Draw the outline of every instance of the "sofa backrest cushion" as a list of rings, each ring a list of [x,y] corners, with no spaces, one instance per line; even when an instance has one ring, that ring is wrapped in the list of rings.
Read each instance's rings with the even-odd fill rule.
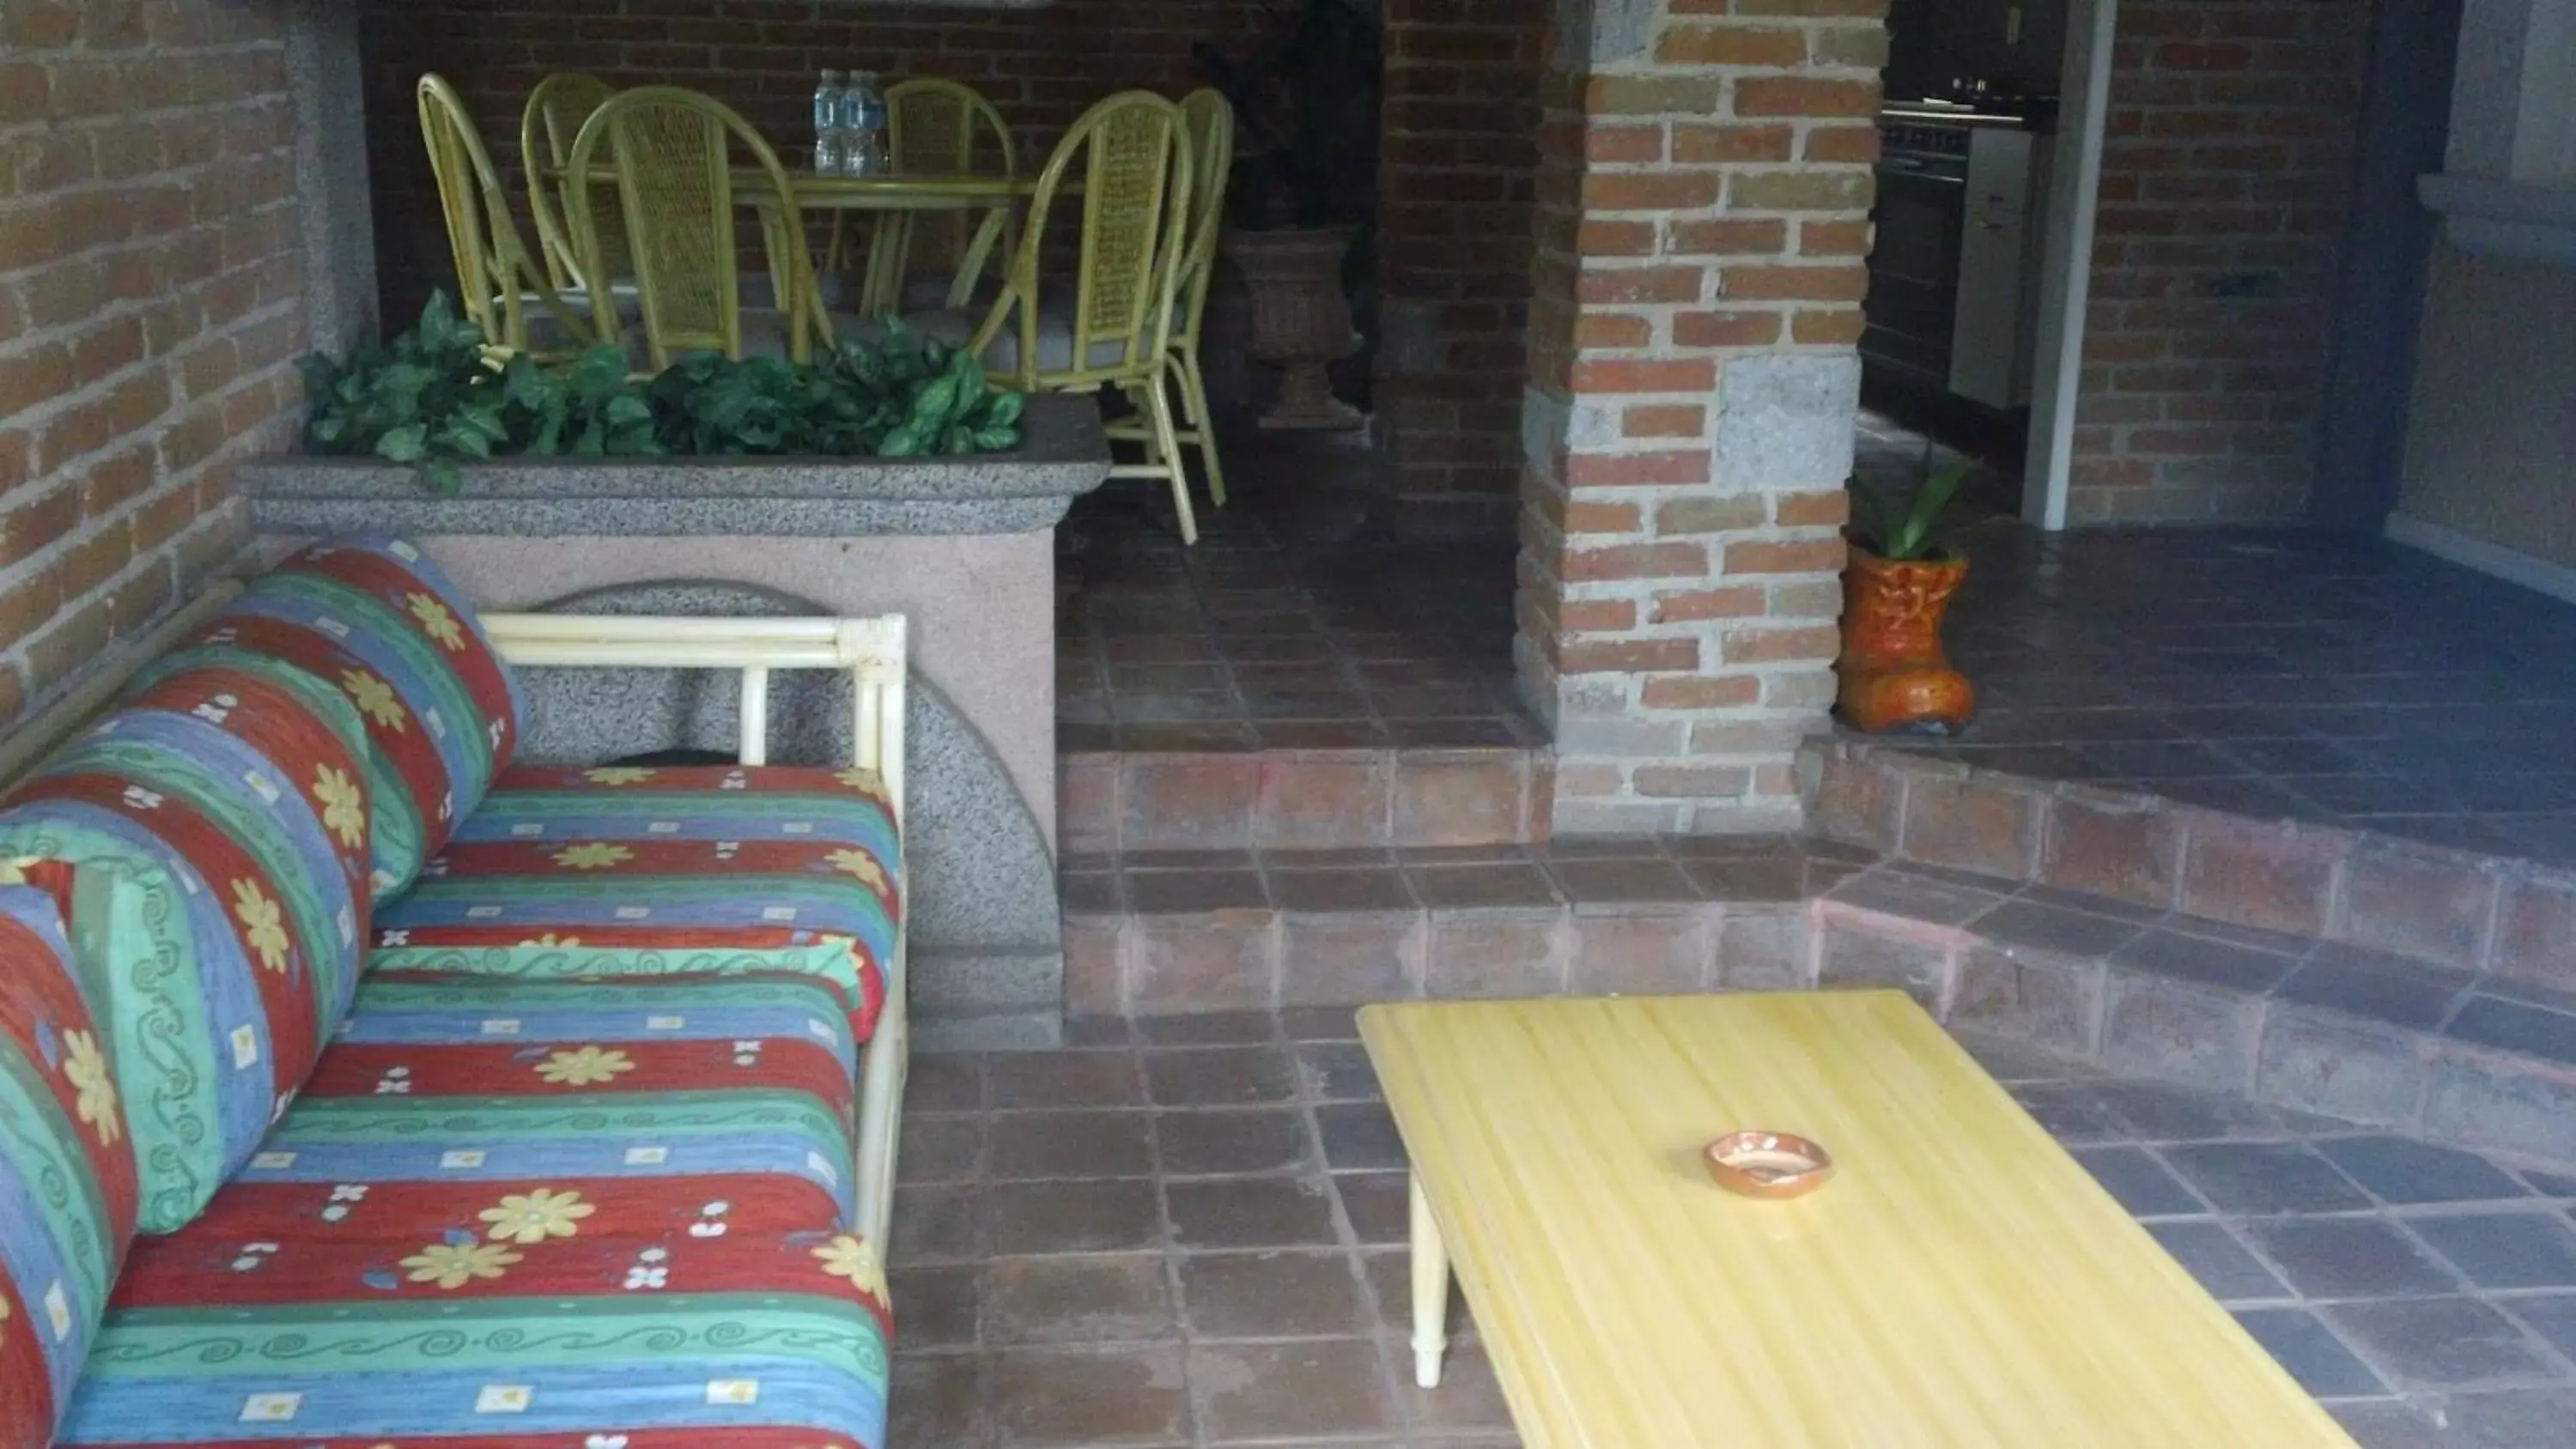
[[[51,1441],[135,1229],[137,1178],[131,1138],[109,1058],[111,1049],[72,961],[56,899],[26,884],[0,885],[0,1445],[42,1445]]]
[[[382,536],[348,536],[315,544],[256,580],[184,647],[235,647],[286,660],[343,690],[362,716],[378,788],[371,871],[375,899],[398,892],[447,841],[515,751],[522,721],[516,686],[465,597],[415,546]]]
[[[140,1225],[156,1233],[184,1225],[243,1160],[306,1076],[351,999],[369,919],[364,738],[354,710],[338,691],[289,666],[229,667],[203,663],[152,678],[0,799],[0,863],[50,862],[73,867],[69,922],[80,971],[96,1002],[126,1108],[141,1176]]]

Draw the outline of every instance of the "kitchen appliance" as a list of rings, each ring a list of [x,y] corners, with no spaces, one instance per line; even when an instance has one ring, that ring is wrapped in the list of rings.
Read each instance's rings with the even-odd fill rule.
[[[1874,372],[1918,389],[1955,395],[2002,411],[2023,406],[2030,400],[2036,326],[2038,202],[2044,196],[2048,141],[2017,116],[1980,112],[1971,107],[1927,102],[1884,111],[1874,219],[1876,234],[1861,350]]]

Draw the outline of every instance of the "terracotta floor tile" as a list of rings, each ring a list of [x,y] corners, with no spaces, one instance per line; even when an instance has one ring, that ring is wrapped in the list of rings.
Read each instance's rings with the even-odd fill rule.
[[[996,1108],[1053,1109],[1138,1106],[1144,1102],[1143,1087],[1132,1056],[1122,1051],[999,1053],[989,1058],[986,1068],[990,1104]]]
[[[1141,1017],[1136,1026],[1145,1042],[1157,1046],[1221,1045],[1272,1041],[1278,1034],[1278,1019],[1269,1011],[1216,1011],[1208,1012]]]
[[[1380,1329],[1409,1336],[1411,1319],[1410,1256],[1406,1248],[1398,1247],[1361,1253],[1362,1272],[1373,1290]],[[1453,1280],[1448,1306],[1446,1325],[1453,1349],[1460,1341],[1474,1337],[1473,1319],[1462,1290]],[[1410,1383],[1409,1364],[1405,1382]]]
[[[905,1183],[953,1181],[975,1177],[983,1170],[983,1121],[971,1116],[923,1116],[907,1119],[897,1164],[897,1181]]]
[[[1527,862],[1409,868],[1407,873],[1420,900],[1431,909],[1450,909],[1519,906],[1553,906],[1559,897],[1544,870]]]
[[[1243,1444],[1391,1449],[1498,1449],[1515,1443],[1464,1295],[1452,1297],[1445,1384],[1429,1392],[1411,1385],[1407,1194],[1401,1142],[1382,1102],[1355,1096],[1370,1080],[1346,1010],[1083,1022],[1086,1050],[925,1059],[939,1105],[1123,1090],[1105,1082],[1152,1083],[1152,1094],[1209,1097],[1294,1092],[1273,1106],[911,1112],[889,1269],[898,1327],[892,1406],[895,1444],[907,1449],[1206,1449]],[[2563,1209],[2576,1180],[2510,1174],[2456,1152],[2451,1176],[2473,1172],[2523,1211],[2514,1223],[2549,1253],[2479,1230],[2491,1204],[2388,1210],[2326,1163],[2340,1153],[2369,1186],[2355,1141],[2386,1158],[2406,1143],[2166,1084],[2107,1077],[2013,1041],[1969,1043],[2062,1140],[2153,1145],[2087,1149],[2089,1165],[2157,1158],[2203,1195],[2128,1193],[2136,1212],[2188,1214],[2156,1222],[2160,1238],[2191,1247],[2197,1273],[2211,1243],[2233,1247],[2237,1281],[2259,1291],[2257,1337],[2318,1392],[2370,1395],[2335,1407],[2358,1424],[2414,1383],[2441,1388],[2454,1423],[2475,1423],[2507,1394],[2570,1395],[2566,1368],[2510,1323],[2534,1323],[2555,1344],[2576,1297],[2529,1287],[2565,1278]],[[2542,1446],[2576,1443],[2560,1411],[2479,1441]],[[2320,1345],[2348,1344],[2371,1374],[2328,1378]]]
[[[889,1443],[963,1449],[979,1449],[991,1441],[991,1403],[981,1380],[982,1360],[975,1354],[932,1354],[898,1353],[893,1360],[890,1390]]]
[[[991,1417],[999,1449],[1094,1449],[1099,1446],[1157,1446],[1187,1443],[1191,1423],[1182,1350],[1175,1345],[1097,1349],[1038,1349],[995,1353],[990,1362]],[[940,1443],[925,1440],[923,1449]]]
[[[1164,1173],[1174,1177],[1276,1173],[1308,1164],[1313,1156],[1304,1114],[1291,1110],[1169,1111],[1155,1114],[1155,1131]]]
[[[909,1061],[904,1099],[907,1112],[975,1111],[983,1107],[981,1058],[967,1054],[915,1053]]]
[[[1189,1352],[1189,1375],[1204,1413],[1209,1444],[1228,1444],[1295,1436],[1347,1435],[1394,1428],[1400,1421],[1388,1391],[1386,1370],[1376,1343],[1365,1338],[1264,1343],[1195,1344]]]
[[[1372,1330],[1373,1319],[1351,1254],[1341,1251],[1273,1251],[1190,1254],[1178,1261],[1183,1319],[1187,1332],[1196,1339],[1259,1338],[1364,1334]]]
[[[889,1274],[888,1290],[893,1300],[904,1304],[900,1340],[906,1351],[971,1348],[978,1344],[980,1331],[983,1266],[971,1264],[924,1267],[895,1267]]]
[[[1166,1107],[1241,1106],[1283,1102],[1294,1097],[1299,1084],[1294,1064],[1283,1046],[1264,1044],[1251,1046],[1156,1050],[1145,1054],[1144,1063],[1150,1094],[1156,1105]]]
[[[991,1174],[995,1179],[1148,1176],[1152,1170],[1148,1119],[1140,1112],[1093,1111],[1089,1112],[1017,1112],[1001,1114],[991,1120]],[[912,1150],[907,1139],[904,1154]]]
[[[1397,1400],[1416,1430],[1444,1434],[1460,1430],[1511,1430],[1511,1414],[1484,1348],[1477,1343],[1452,1343],[1443,1357],[1441,1383],[1434,1389],[1421,1389],[1406,1376],[1398,1385]]]
[[[1347,1042],[1357,1040],[1356,1009],[1348,1006],[1286,1007],[1278,1014],[1283,1032],[1289,1040],[1297,1042]]]
[[[1331,1183],[1319,1176],[1269,1176],[1170,1182],[1163,1188],[1174,1247],[1194,1250],[1333,1245],[1337,1240]]]
[[[1251,870],[1155,870],[1128,872],[1123,883],[1132,910],[1144,914],[1188,914],[1226,910],[1257,910],[1269,904],[1261,876]]]
[[[1163,1243],[1161,1211],[1155,1184],[1146,1178],[1073,1181],[1054,1180],[993,1183],[983,1191],[982,1203],[990,1252],[997,1255],[1080,1253],[1158,1249]]]
[[[994,1345],[1133,1342],[1171,1337],[1179,1331],[1164,1261],[1159,1253],[996,1259],[984,1269],[982,1286],[985,1339]]]
[[[1407,1161],[1402,1139],[1387,1108],[1377,1103],[1334,1104],[1316,1109],[1327,1159],[1335,1171],[1403,1168]]]
[[[990,1251],[983,1226],[980,1186],[970,1183],[926,1185],[900,1185],[895,1191],[889,1261],[909,1264],[978,1259]]]
[[[1331,1178],[1358,1241],[1363,1244],[1401,1244],[1407,1241],[1409,1230],[1408,1175],[1401,1171],[1335,1172]]]
[[[1402,873],[1390,867],[1374,869],[1273,870],[1269,877],[1272,898],[1281,910],[1318,912],[1403,911],[1412,909],[1415,902]]]

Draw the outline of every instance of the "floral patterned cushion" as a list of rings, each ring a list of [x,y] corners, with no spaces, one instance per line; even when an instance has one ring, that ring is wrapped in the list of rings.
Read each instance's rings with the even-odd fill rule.
[[[381,910],[371,967],[539,978],[786,969],[822,974],[850,994],[861,1039],[873,1029],[899,927],[901,854],[882,784],[871,773],[783,767],[515,768],[503,777],[413,889]]]
[[[364,721],[377,798],[371,848],[374,897],[380,901],[408,884],[425,858],[437,852],[511,758],[521,727],[521,703],[511,677],[464,595],[415,546],[389,538],[353,535],[316,544],[259,578],[182,648],[241,649],[282,659],[344,691]]]
[[[15,787],[0,806],[0,861],[49,861],[77,867],[68,917],[80,971],[91,992],[130,1123],[141,1180],[140,1227],[153,1233],[183,1225],[248,1154],[305,1077],[352,995],[368,923],[368,815],[362,735],[347,700],[296,670],[263,660],[236,665],[196,664],[154,676]]]
[[[890,1324],[874,1248],[850,1234],[854,1044],[841,989],[818,976],[782,974],[581,982],[372,974],[312,1081],[242,1174],[187,1229],[137,1248],[60,1442],[72,1445],[507,1445],[536,1449],[882,1448]]]
[[[65,1408],[134,1230],[138,1185],[131,1141],[101,1030],[75,973],[55,898],[21,883],[0,888],[0,1445],[45,1445]],[[69,871],[56,871],[52,883],[67,888]]]
[[[563,982],[371,972],[343,1029],[294,1105],[188,1232],[249,1240],[291,1234],[417,1238],[424,1222],[468,1224],[505,1197],[564,1203],[564,1231],[622,1233],[835,1230],[854,1220],[852,1109],[856,1054],[845,992],[827,979],[790,973]]]

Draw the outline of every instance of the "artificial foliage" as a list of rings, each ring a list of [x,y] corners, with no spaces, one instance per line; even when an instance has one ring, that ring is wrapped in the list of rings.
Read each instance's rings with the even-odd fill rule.
[[[906,458],[1006,451],[1019,444],[1024,395],[990,387],[978,359],[886,319],[875,342],[842,341],[808,364],[763,358],[736,361],[709,354],[687,356],[650,380],[634,377],[623,349],[602,345],[558,361],[499,351],[440,294],[433,295],[416,326],[385,343],[362,345],[343,358],[315,353],[299,363],[308,391],[307,447],[315,453],[374,457],[419,468],[424,484],[446,494],[461,489],[465,463],[499,457],[731,456],[770,455]]]

